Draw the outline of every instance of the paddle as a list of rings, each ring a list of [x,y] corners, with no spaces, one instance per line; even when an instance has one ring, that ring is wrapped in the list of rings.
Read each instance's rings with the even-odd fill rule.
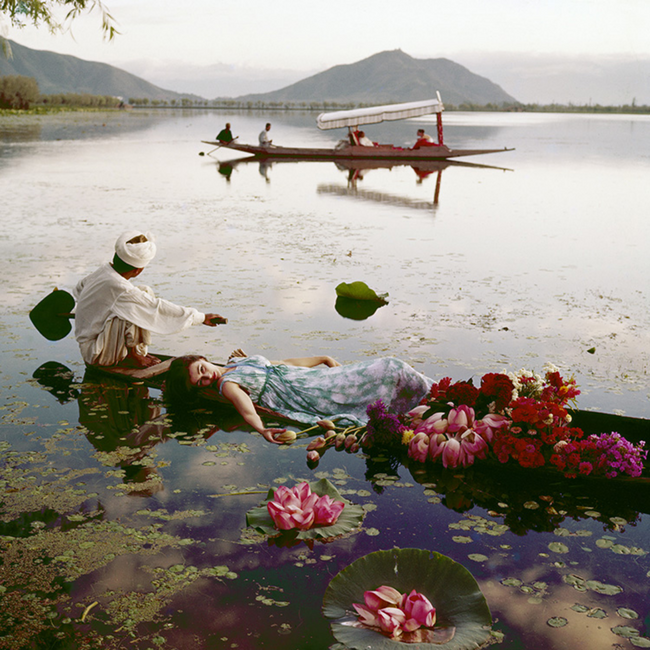
[[[47,339],[51,341],[58,341],[65,337],[72,329],[71,320],[75,315],[71,313],[75,306],[75,299],[70,293],[55,288],[53,292],[40,301],[29,313],[29,318],[38,331]]]

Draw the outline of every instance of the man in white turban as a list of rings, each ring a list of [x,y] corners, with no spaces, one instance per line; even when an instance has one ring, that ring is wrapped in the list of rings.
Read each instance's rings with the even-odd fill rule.
[[[156,297],[150,287],[142,286],[136,287],[129,281],[139,275],[155,256],[156,248],[152,234],[129,230],[118,237],[112,262],[105,264],[79,282],[74,291],[77,302],[75,314],[75,334],[84,360],[87,364],[104,366],[123,365],[139,367],[148,367],[160,361],[147,353],[152,333],[171,334],[197,324],[212,326],[228,321],[217,314],[204,314],[193,308],[183,307]]]

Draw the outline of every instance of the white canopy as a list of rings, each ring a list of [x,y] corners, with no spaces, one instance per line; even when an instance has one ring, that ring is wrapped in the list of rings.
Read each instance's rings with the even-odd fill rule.
[[[400,120],[429,114],[442,112],[444,108],[438,92],[438,98],[422,101],[380,106],[328,113],[323,113],[318,116],[317,121],[318,128],[324,130],[336,128],[358,126],[364,124],[370,124],[379,123],[385,120]]]

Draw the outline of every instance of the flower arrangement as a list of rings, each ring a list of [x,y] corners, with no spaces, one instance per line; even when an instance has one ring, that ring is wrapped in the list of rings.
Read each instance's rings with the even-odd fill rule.
[[[303,482],[292,488],[281,486],[276,490],[272,499],[267,502],[267,510],[278,530],[289,530],[293,529],[306,530],[314,526],[331,526],[336,522],[344,507],[344,502],[334,500],[327,494],[320,496],[312,492],[307,482]]]
[[[425,596],[414,589],[408,594],[403,594],[389,586],[382,585],[375,590],[364,592],[364,604],[352,603],[358,614],[358,619],[361,624],[373,628],[377,628],[392,638],[397,638],[405,632],[413,632],[421,627],[428,628],[433,628],[436,620],[436,611],[432,604]]]
[[[454,381],[447,377],[433,384],[429,393],[416,408],[405,414],[389,413],[381,401],[371,404],[367,411],[369,418],[368,427],[343,434],[329,431],[329,436],[318,443],[318,450],[326,449],[331,440],[337,447],[340,436],[345,448],[352,451],[359,447],[367,451],[375,447],[398,452],[406,444],[408,456],[418,462],[441,462],[445,468],[469,467],[478,459],[495,458],[502,463],[513,462],[525,468],[548,467],[557,469],[567,477],[598,475],[611,478],[623,473],[633,477],[640,476],[647,453],[644,441],[635,446],[617,433],[585,436],[581,428],[571,426],[571,417],[566,406],[580,394],[574,378],[564,379],[556,367],[546,364],[543,376],[524,369],[516,373],[489,373],[483,376],[478,387],[471,381]]]

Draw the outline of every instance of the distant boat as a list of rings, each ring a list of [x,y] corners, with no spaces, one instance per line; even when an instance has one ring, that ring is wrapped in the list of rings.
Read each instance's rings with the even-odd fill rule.
[[[206,144],[235,150],[251,154],[257,158],[277,158],[303,160],[334,160],[338,159],[363,160],[432,161],[468,156],[509,151],[514,149],[452,149],[445,145],[443,139],[442,112],[444,108],[439,93],[437,98],[423,101],[371,107],[320,114],[317,119],[317,126],[323,130],[348,127],[348,135],[333,148],[313,148],[287,147],[271,145],[263,146],[240,143],[235,140],[229,143],[214,141],[202,141]],[[437,142],[419,141],[411,148],[399,147],[389,144],[376,143],[364,145],[359,126],[387,121],[406,119],[434,113],[437,115]]]

